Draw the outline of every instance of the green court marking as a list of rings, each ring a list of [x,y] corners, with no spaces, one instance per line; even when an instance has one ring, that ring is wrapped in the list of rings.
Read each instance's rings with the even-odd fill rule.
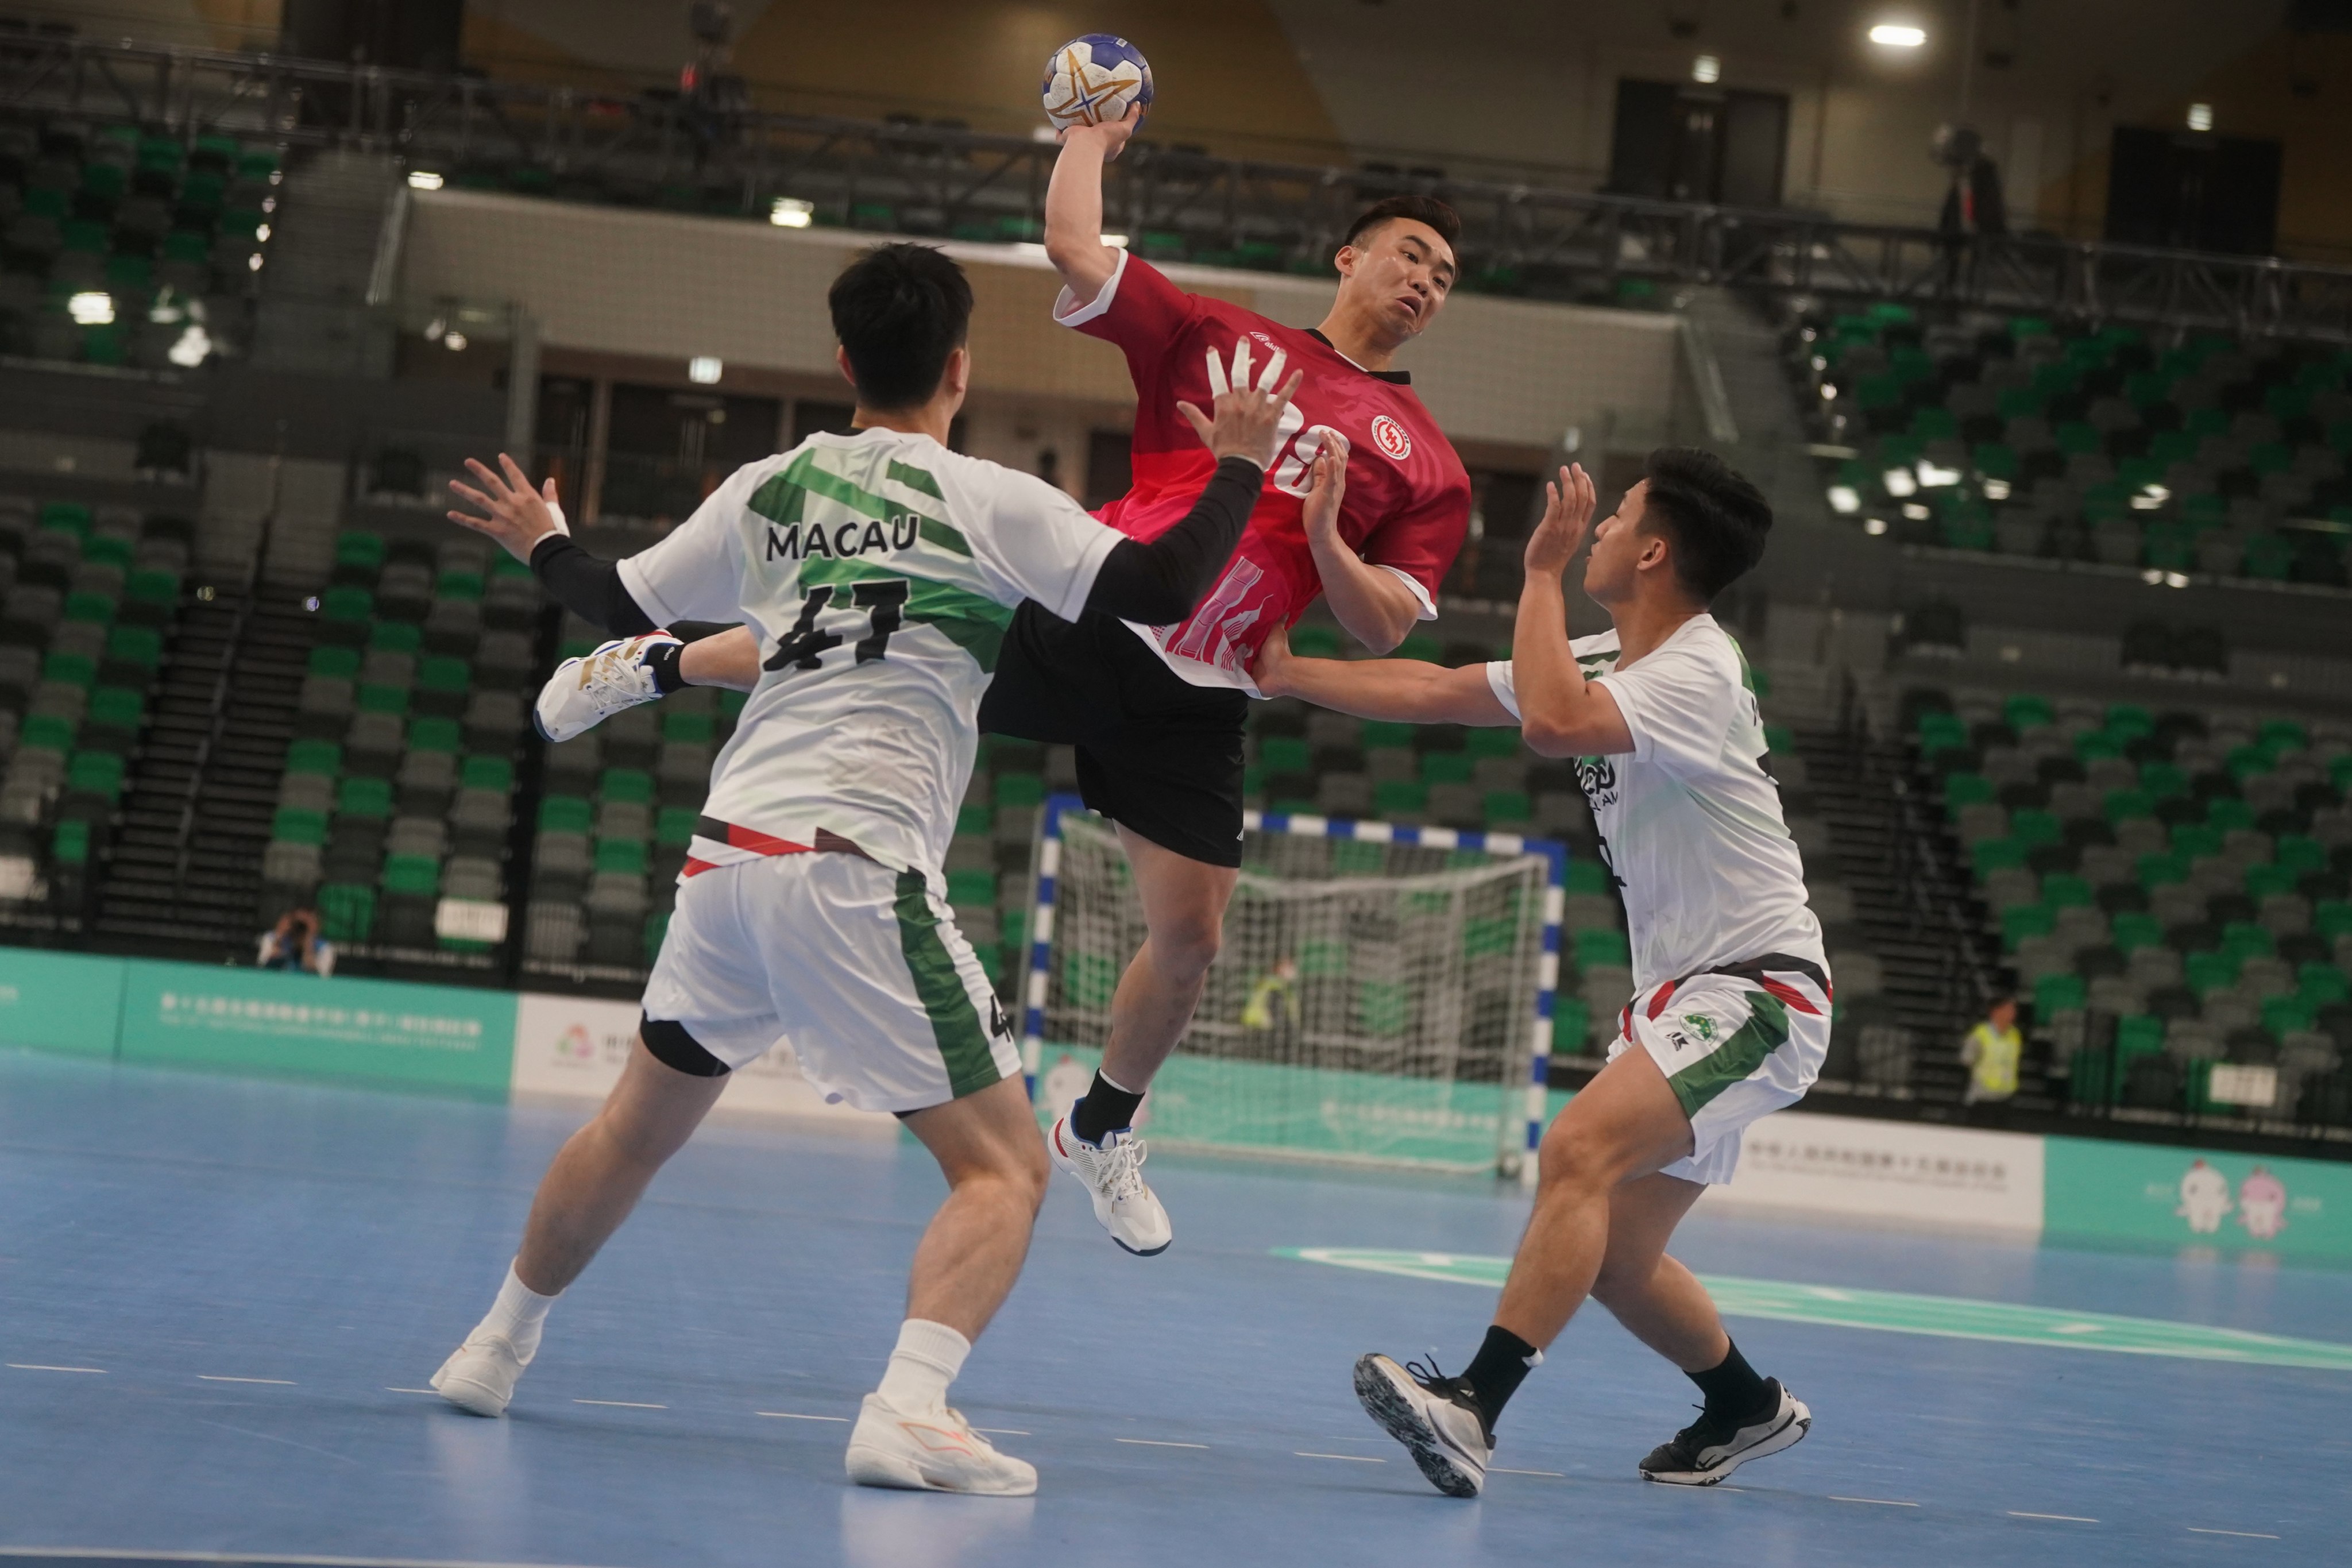
[[[2295,1339],[2195,1324],[2095,1312],[2074,1312],[2013,1303],[1716,1276],[1700,1277],[1725,1315],[2030,1345],[2244,1363],[2352,1372],[2352,1345]],[[1499,1289],[1507,1272],[1508,1259],[1492,1257],[1364,1248],[1289,1247],[1274,1249],[1278,1256],[1370,1272]]]

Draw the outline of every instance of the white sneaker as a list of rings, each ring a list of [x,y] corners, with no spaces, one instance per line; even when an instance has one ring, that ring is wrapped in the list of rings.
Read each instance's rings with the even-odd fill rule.
[[[652,671],[644,661],[646,652],[656,647],[684,646],[664,630],[604,643],[584,657],[562,660],[549,679],[534,704],[534,722],[542,737],[556,742],[572,740],[618,711],[661,699]]]
[[[1072,1131],[1068,1111],[1054,1122],[1048,1136],[1049,1150],[1055,1165],[1078,1179],[1090,1194],[1095,1216],[1118,1246],[1133,1254],[1147,1257],[1164,1252],[1172,1241],[1172,1226],[1162,1205],[1143,1180],[1139,1172],[1148,1153],[1142,1139],[1124,1128],[1107,1132],[1100,1146],[1088,1142]]]
[[[1024,1460],[997,1452],[956,1410],[946,1408],[922,1415],[903,1414],[877,1393],[866,1395],[845,1457],[847,1475],[857,1485],[908,1489],[922,1489],[986,1496],[1025,1497],[1036,1490],[1036,1470]]]
[[[430,1385],[450,1403],[472,1414],[488,1417],[500,1417],[508,1407],[524,1366],[510,1341],[502,1335],[478,1333],[471,1335],[429,1380]]]
[[[1353,1382],[1360,1401],[1379,1426],[1408,1448],[1425,1478],[1444,1495],[1466,1499],[1479,1496],[1495,1446],[1464,1379],[1439,1377],[1433,1367],[1424,1376],[1416,1364],[1402,1365],[1383,1354],[1364,1354],[1356,1363]]]
[[[1700,1420],[1678,1433],[1673,1440],[1654,1449],[1637,1467],[1646,1479],[1671,1484],[1706,1486],[1717,1484],[1745,1462],[1780,1452],[1802,1440],[1809,1431],[1811,1419],[1810,1408],[1774,1379],[1768,1379],[1766,1405],[1745,1421],[1706,1415],[1703,1407]]]

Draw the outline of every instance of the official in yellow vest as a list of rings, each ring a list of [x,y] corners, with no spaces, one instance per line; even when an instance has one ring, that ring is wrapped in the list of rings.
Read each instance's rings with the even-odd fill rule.
[[[2016,1025],[2017,1005],[2013,997],[2000,996],[1992,1003],[1984,1020],[1973,1027],[1965,1037],[1960,1049],[1961,1061],[1971,1068],[1970,1079],[1964,1097],[1964,1104],[2005,1100],[2016,1094],[2022,1040]]]

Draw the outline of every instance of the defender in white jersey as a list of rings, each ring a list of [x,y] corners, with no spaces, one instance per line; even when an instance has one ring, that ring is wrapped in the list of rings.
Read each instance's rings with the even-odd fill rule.
[[[486,514],[450,514],[508,546],[574,609],[632,634],[577,667],[580,690],[676,685],[685,647],[658,626],[676,618],[743,623],[764,654],[751,698],[717,763],[624,1078],[597,1118],[567,1143],[541,1185],[520,1247],[493,1310],[433,1378],[445,1398],[478,1415],[500,1415],[537,1347],[544,1317],[717,1099],[729,1073],[789,1036],[806,1076],[830,1098],[900,1116],[937,1158],[951,1190],[916,1250],[898,1347],[849,1436],[847,1473],[861,1484],[997,1495],[1033,1493],[1034,1469],[996,1450],[945,1403],[949,1384],[1018,1275],[1049,1172],[1008,1024],[945,901],[942,864],[975,755],[977,712],[1015,607],[1029,600],[1063,617],[1099,612],[1163,624],[1184,618],[1223,571],[1256,500],[1290,389],[1256,389],[1239,373],[1210,417],[1188,414],[1217,463],[1189,515],[1148,545],[1120,536],[1043,480],[947,450],[944,442],[967,385],[971,290],[959,268],[933,248],[894,244],[853,261],[829,295],[842,369],[858,393],[854,435],[824,435],[736,472],[667,539],[617,565],[588,557],[512,460],[457,490]]]
[[[1443,1492],[1468,1498],[1482,1489],[1499,1412],[1588,1294],[1694,1379],[1706,1400],[1700,1419],[1641,1460],[1641,1474],[1668,1483],[1714,1485],[1744,1462],[1794,1445],[1811,1426],[1808,1407],[1748,1365],[1696,1277],[1664,1251],[1673,1229],[1707,1184],[1730,1180],[1746,1125],[1802,1096],[1827,1049],[1832,994],[1819,926],[1807,906],[1800,856],[1783,820],[1745,658],[1706,605],[1760,557],[1771,514],[1761,494],[1708,453],[1663,448],[1595,536],[1583,587],[1612,617],[1611,633],[1570,641],[1559,574],[1582,543],[1594,494],[1580,468],[1564,468],[1529,546],[1511,661],[1451,670],[1402,661],[1343,663],[1296,658],[1277,638],[1255,670],[1261,688],[1374,719],[1520,725],[1530,746],[1547,755],[1573,756],[1629,920],[1635,984],[1607,1065],[1571,1101],[1543,1138],[1536,1205],[1486,1339],[1460,1377],[1372,1353],[1356,1365],[1358,1396]]]

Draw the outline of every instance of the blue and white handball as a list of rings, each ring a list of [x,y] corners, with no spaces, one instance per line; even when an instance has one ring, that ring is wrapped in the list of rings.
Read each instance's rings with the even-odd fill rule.
[[[1043,86],[1043,103],[1047,118],[1058,131],[1122,119],[1133,104],[1147,112],[1154,97],[1151,70],[1139,49],[1126,38],[1104,34],[1087,34],[1073,39],[1057,49],[1048,62]]]

